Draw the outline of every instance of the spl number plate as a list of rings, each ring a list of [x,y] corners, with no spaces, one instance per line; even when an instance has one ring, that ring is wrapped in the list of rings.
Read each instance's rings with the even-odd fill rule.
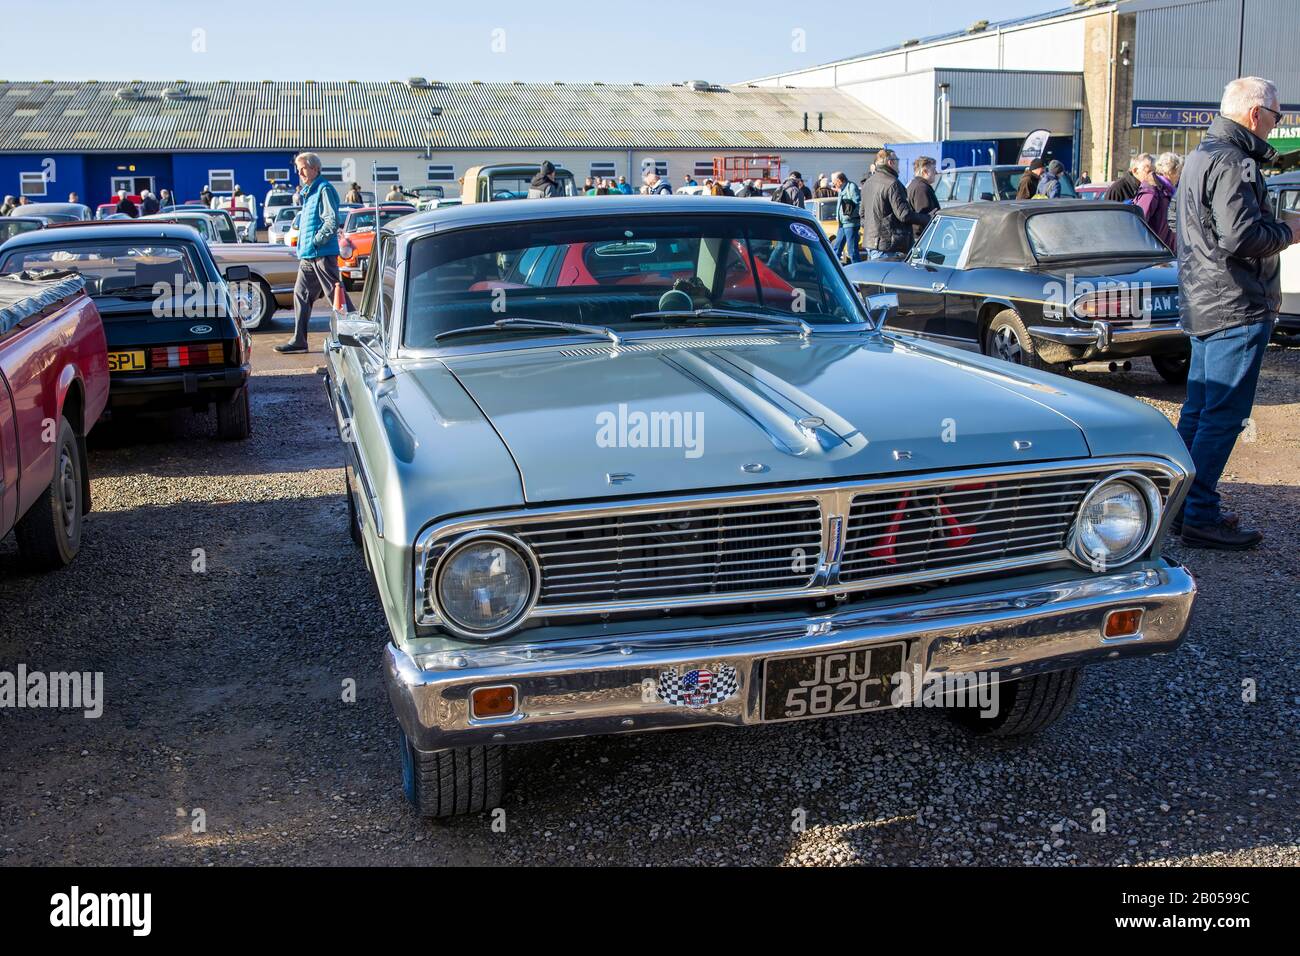
[[[895,675],[902,673],[907,644],[901,642],[860,649],[788,658],[768,659],[765,663],[762,720],[778,721],[853,713],[890,707]]]
[[[125,371],[141,371],[146,369],[144,350],[108,352],[108,367],[110,372]]]

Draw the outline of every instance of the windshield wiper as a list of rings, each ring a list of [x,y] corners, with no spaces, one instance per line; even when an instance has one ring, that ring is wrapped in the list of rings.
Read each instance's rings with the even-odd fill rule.
[[[536,329],[555,329],[608,338],[615,346],[622,345],[622,338],[613,330],[608,327],[565,322],[522,318],[506,318],[498,320],[491,324],[467,327],[445,331],[434,336],[434,341],[462,334],[517,329],[527,330]]]
[[[664,310],[632,314],[631,319],[655,319],[666,320],[683,319],[687,320],[696,319],[747,321],[757,320],[797,328],[801,337],[806,338],[814,331],[812,325],[802,319],[796,317],[738,310],[711,308],[703,308],[694,310]]]

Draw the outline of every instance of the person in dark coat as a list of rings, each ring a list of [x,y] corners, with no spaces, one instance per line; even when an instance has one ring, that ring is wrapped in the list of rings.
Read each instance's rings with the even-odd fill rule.
[[[119,199],[115,212],[127,215],[131,218],[138,218],[139,214],[139,210],[135,203],[131,201],[125,190],[121,190],[118,195]]]
[[[805,199],[812,198],[803,181],[801,175],[798,171],[793,171],[783,182],[780,187],[772,196],[771,200],[805,209]]]
[[[160,211],[161,205],[158,199],[148,190],[144,190],[141,195],[140,215],[155,215]]]
[[[1184,165],[1179,186],[1181,214],[1177,221],[1181,324],[1192,340],[1186,398],[1177,427],[1195,465],[1195,475],[1175,527],[1187,546],[1239,551],[1254,547],[1264,538],[1262,532],[1240,528],[1234,517],[1222,511],[1217,485],[1239,435],[1252,411],[1259,374],[1281,304],[1280,253],[1300,238],[1300,222],[1283,223],[1274,216],[1260,167],[1275,164],[1279,155],[1266,140],[1282,117],[1276,84],[1258,77],[1240,77],[1227,85],[1217,117]]]
[[[1016,196],[1016,200],[1032,199],[1038,192],[1041,176],[1045,166],[1042,158],[1036,158],[1030,162],[1028,167],[1021,177]]]
[[[1126,202],[1135,198],[1140,187],[1141,183],[1130,166],[1130,170],[1124,172],[1108,187],[1103,197],[1106,200],[1111,201]],[[1136,163],[1137,159],[1135,155],[1133,162]]]
[[[932,186],[940,179],[935,158],[921,155],[913,163],[914,176],[907,188],[907,197],[910,204],[915,211],[930,217],[941,208]],[[926,227],[913,224],[914,240],[918,240]]]
[[[555,168],[550,161],[544,161],[540,164],[539,171],[531,180],[528,195],[528,199],[541,198],[552,198],[562,196],[563,194],[555,175]]]
[[[913,226],[926,227],[930,216],[916,211],[909,202],[907,194],[898,177],[898,156],[890,149],[877,151],[873,174],[862,187],[861,204],[863,228],[863,245],[869,259],[900,259],[909,252],[914,241]]]

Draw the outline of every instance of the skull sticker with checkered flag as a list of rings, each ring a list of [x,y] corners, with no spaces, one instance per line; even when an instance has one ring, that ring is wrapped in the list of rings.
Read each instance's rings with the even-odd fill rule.
[[[738,676],[734,667],[723,664],[715,671],[704,669],[692,669],[679,676],[675,668],[661,672],[658,681],[658,697],[668,704],[695,708],[719,704],[734,695],[738,688]]]

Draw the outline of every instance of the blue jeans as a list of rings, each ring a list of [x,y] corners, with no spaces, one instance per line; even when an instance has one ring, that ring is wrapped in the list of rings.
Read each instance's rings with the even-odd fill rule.
[[[1186,525],[1211,528],[1220,522],[1220,497],[1217,485],[1237,439],[1252,410],[1260,370],[1275,321],[1275,317],[1268,320],[1218,331],[1207,336],[1191,338],[1191,355],[1186,398],[1179,420],[1178,431],[1190,453],[1197,473],[1185,501],[1183,519]]]
[[[843,258],[843,249],[847,244],[849,261],[854,262],[862,261],[858,246],[858,233],[860,226],[858,222],[854,221],[840,224],[833,246],[833,251],[837,258]]]
[[[867,256],[869,260],[886,260],[897,261],[903,258],[902,253],[889,252],[878,250],[867,250]]]

